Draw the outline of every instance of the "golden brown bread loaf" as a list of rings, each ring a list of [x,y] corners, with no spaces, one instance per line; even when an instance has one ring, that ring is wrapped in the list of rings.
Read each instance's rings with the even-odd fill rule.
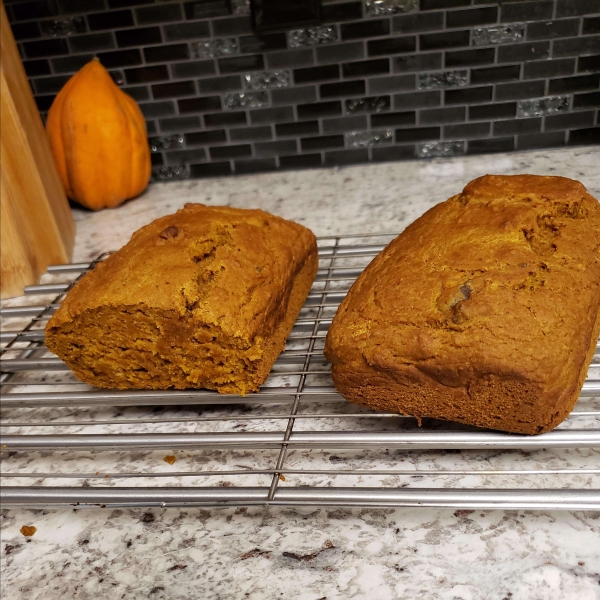
[[[74,286],[47,325],[46,342],[49,349],[65,361],[79,379],[96,386],[122,389],[211,388],[223,393],[244,393],[259,390],[281,350],[315,278],[318,260],[315,236],[305,227],[261,211],[188,204],[181,211],[157,220],[134,233],[128,244],[99,265]]]
[[[326,340],[325,354],[332,364],[334,384],[347,400],[373,408],[421,417],[426,416],[512,432],[535,434],[550,430],[566,418],[576,402],[600,334],[600,205],[579,182],[560,177],[487,175],[468,183],[463,192],[436,206],[414,222],[373,260],[351,289],[334,318]]]

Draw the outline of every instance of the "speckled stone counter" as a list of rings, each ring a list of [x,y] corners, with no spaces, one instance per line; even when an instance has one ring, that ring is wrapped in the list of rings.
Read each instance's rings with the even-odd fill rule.
[[[395,599],[486,600],[600,600],[600,512],[403,509],[374,509],[253,507],[214,509],[131,509],[53,510],[3,509],[2,514],[1,566],[2,598],[9,600],[71,598],[207,600],[252,599],[340,600],[350,598],[381,600]],[[94,213],[76,209],[77,233],[74,261],[86,261],[124,244],[134,230],[160,216],[173,212],[188,202],[261,208],[307,225],[318,235],[372,232],[397,232],[436,203],[460,191],[467,182],[486,173],[558,174],[581,180],[591,193],[600,199],[600,150],[597,146],[568,149],[362,166],[344,169],[276,173],[245,177],[152,184],[142,196],[116,209]],[[595,448],[584,453],[588,464],[600,465],[600,452]],[[19,532],[22,525],[35,525],[37,532],[27,539]],[[579,450],[573,449],[570,464],[577,464]],[[597,476],[582,483],[598,487]],[[74,460],[60,469],[75,470]],[[135,461],[135,455],[113,459]],[[243,451],[236,460],[245,461]]]

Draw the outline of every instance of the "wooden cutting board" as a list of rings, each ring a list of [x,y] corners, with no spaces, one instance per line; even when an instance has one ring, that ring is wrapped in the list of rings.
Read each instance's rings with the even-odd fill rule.
[[[75,229],[74,222],[65,192],[55,166],[48,139],[14,40],[3,4],[0,0],[0,139],[1,143],[0,156],[0,296],[4,298],[23,294],[24,286],[34,284],[50,264],[61,264],[71,260]]]

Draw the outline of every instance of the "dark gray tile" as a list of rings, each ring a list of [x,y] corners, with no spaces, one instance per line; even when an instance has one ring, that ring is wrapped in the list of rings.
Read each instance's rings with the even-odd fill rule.
[[[600,46],[600,36],[584,36],[576,38],[555,40],[553,43],[553,57],[576,56],[591,53],[597,53]]]
[[[503,3],[501,9],[501,22],[516,22],[530,20],[546,20],[551,19],[553,15],[554,3],[552,0],[532,0],[526,1],[507,3]]]
[[[448,67],[471,66],[489,64],[494,63],[495,57],[495,53],[494,48],[479,48],[475,49],[459,51],[446,52],[445,57],[445,66]]]
[[[420,0],[420,8],[422,11],[436,9],[449,8],[453,8],[467,6],[471,4],[471,0]]]
[[[190,149],[167,152],[165,153],[166,159],[166,163],[169,165],[179,165],[187,163],[194,163],[206,160],[206,151],[202,148],[197,148],[195,149]]]
[[[503,136],[530,133],[536,133],[541,132],[542,118],[522,118],[520,119],[498,121],[493,124],[493,132],[495,136]]]
[[[175,82],[163,84],[155,84],[151,86],[152,88],[153,98],[158,99],[168,97],[179,97],[193,95],[197,92],[193,81],[182,81],[180,82]]]
[[[440,106],[441,102],[441,91],[426,91],[424,92],[419,92],[396,95],[394,97],[394,108],[402,110],[412,108],[419,108]]]
[[[436,12],[418,12],[411,14],[395,16],[392,20],[393,24],[393,29],[395,33],[406,33],[432,31],[443,29],[444,21],[444,11]]]
[[[528,62],[524,64],[524,78],[527,79],[538,78],[538,79],[563,75],[569,75],[573,73],[575,68],[575,58],[563,58],[565,59],[544,60],[542,61]]]
[[[68,54],[69,50],[65,39],[50,39],[38,41],[26,42],[23,45],[25,52],[26,58],[45,58],[64,54]]]
[[[204,60],[200,61],[192,61],[176,63],[171,65],[171,71],[174,77],[178,78],[201,77],[208,75],[214,75],[216,72],[214,60]]]
[[[231,167],[229,162],[213,162],[210,163],[194,165],[190,165],[190,176],[193,178],[198,178],[217,177],[229,175],[231,174]]]
[[[443,137],[447,140],[464,140],[482,138],[490,134],[491,124],[490,122],[476,122],[474,123],[470,123],[450,125],[445,125],[443,128]]]
[[[165,25],[163,27],[164,36],[166,41],[175,41],[210,37],[210,29],[208,21],[197,21],[199,22],[180,23]]]
[[[320,150],[330,148],[337,148],[344,147],[344,135],[330,135],[328,136],[324,136],[301,138],[301,146],[303,151]]]
[[[240,75],[231,75],[233,76],[228,76],[204,79],[199,80],[199,88],[201,93],[210,93],[219,92],[236,91],[242,89],[242,83]]]
[[[123,28],[133,26],[134,22],[132,12],[129,10],[121,10],[117,11],[102,12],[95,14],[87,14],[87,19],[90,30],[99,30]]]
[[[251,144],[245,144],[243,145],[234,145],[224,146],[210,147],[210,154],[212,159],[234,158],[247,157],[252,155]]]
[[[390,23],[388,19],[383,19],[377,20],[362,21],[350,24],[345,24],[341,26],[341,36],[344,41],[352,39],[374,37],[388,35],[390,31]]]
[[[524,150],[549,147],[556,147],[564,145],[565,141],[565,132],[550,132],[548,133],[542,133],[527,135],[521,135],[517,136],[517,150]]]
[[[516,117],[517,103],[515,102],[509,102],[507,103],[498,103],[486,105],[474,106],[469,107],[469,120],[479,120],[511,118]]]
[[[372,157],[373,161],[392,161],[412,159],[416,158],[415,146],[414,145],[403,145],[387,147],[372,148]]]
[[[504,137],[502,138],[493,138],[477,140],[469,140],[468,143],[467,154],[491,153],[502,152],[509,152],[514,150],[514,137]]]
[[[127,66],[142,65],[142,57],[139,49],[130,49],[128,50],[124,50],[109,52],[99,53],[98,57],[103,65],[108,68],[122,67]]]
[[[276,158],[260,158],[262,159],[246,160],[235,160],[235,170],[237,174],[248,174],[271,171],[276,169]]]
[[[494,83],[504,81],[518,80],[520,76],[521,65],[516,65],[504,66],[475,69],[471,69],[471,84],[476,85],[486,83]]]
[[[161,101],[163,102],[143,103],[139,105],[141,110],[145,117],[150,118],[172,116],[175,112],[175,106],[173,101]]]
[[[497,6],[489,6],[491,7],[470,8],[462,10],[448,11],[446,17],[446,27],[458,27],[496,23],[497,20],[498,10]]]
[[[12,23],[11,28],[15,39],[18,43],[22,40],[30,40],[35,39],[41,37],[40,27],[35,21],[31,21],[28,23]]]
[[[283,169],[295,169],[314,168],[322,165],[322,159],[321,154],[309,154],[290,156],[281,156],[279,159],[280,167]]]
[[[182,117],[178,117],[159,119],[159,124],[161,132],[168,132],[183,131],[193,129],[198,129],[201,127],[200,118],[197,116],[184,116]]]
[[[392,59],[393,67],[393,71],[397,73],[432,70],[441,68],[442,64],[442,52],[435,52],[433,53],[424,53],[402,56]]]
[[[420,50],[430,50],[452,48],[469,46],[470,36],[470,30],[460,30],[458,31],[448,31],[437,33],[422,34],[419,36]]]
[[[257,126],[253,127],[236,128],[228,130],[231,141],[245,141],[268,140],[272,139],[272,130],[271,126]]]
[[[361,95],[365,93],[365,82],[361,79],[356,81],[346,81],[337,83],[323,84],[320,87],[320,95],[323,99],[327,98],[354,95]]]
[[[575,18],[566,19],[547,21],[540,21],[527,24],[527,40],[536,40],[551,39],[565,37],[577,36],[579,31],[580,19]]]
[[[490,102],[492,99],[492,86],[483,86],[483,87],[456,89],[444,91],[445,104],[472,104]]]
[[[579,145],[596,144],[600,143],[600,127],[594,127],[590,128],[571,130],[569,134],[569,145]]]
[[[507,100],[533,98],[544,96],[545,82],[541,80],[533,80],[530,81],[514,83],[498,84],[496,87],[495,99],[499,101]]]
[[[214,35],[218,36],[222,36],[244,34],[253,34],[251,21],[249,17],[243,16],[242,17],[238,17],[219,19],[214,20],[212,24]]]
[[[68,38],[68,42],[72,52],[90,52],[115,48],[115,42],[112,32],[103,32],[85,35],[73,36]]]
[[[181,20],[183,16],[180,4],[172,3],[165,3],[156,5],[137,8],[135,11],[136,15],[137,24],[143,25],[148,24],[159,24],[174,21]]]
[[[440,127],[419,127],[417,128],[397,129],[395,134],[396,142],[399,143],[415,142],[419,141],[436,140],[440,139],[441,129]]]
[[[304,86],[302,87],[297,87],[277,89],[273,89],[271,92],[272,102],[274,105],[281,104],[304,103],[317,101],[316,86]]]
[[[598,89],[600,82],[600,73],[597,74],[583,75],[571,77],[566,77],[550,80],[549,85],[549,93],[551,94],[568,93]]]
[[[127,83],[132,84],[155,82],[168,80],[169,77],[166,65],[155,65],[129,69],[124,70]]]
[[[149,88],[146,86],[134,86],[130,87],[122,87],[121,89],[128,94],[135,100],[139,102],[149,100],[150,96]]]
[[[161,44],[163,45],[150,47],[144,49],[144,56],[147,63],[151,63],[166,62],[176,60],[184,60],[189,58],[188,44],[175,44],[167,45]]]
[[[46,75],[51,73],[49,60],[41,59],[39,60],[23,61],[23,65],[25,69],[26,73],[29,77],[41,75]],[[53,62],[54,73],[67,72],[73,70],[78,70],[85,62],[78,67],[70,69],[57,70],[56,65],[54,65],[54,61],[60,61],[66,59],[54,59]],[[88,59],[88,62],[91,58],[91,55]],[[71,58],[72,57],[68,57],[67,60]]]
[[[364,46],[362,42],[350,42],[350,43],[327,45],[316,48],[316,54],[318,64],[323,64],[359,59],[364,57]],[[307,51],[312,54],[312,50]]]
[[[575,94],[573,98],[573,109],[590,108],[596,108],[600,107],[600,92],[589,92],[591,93]]]
[[[377,40],[370,40],[367,44],[369,57],[376,56],[414,52],[416,49],[416,36],[397,36],[395,37]]]
[[[286,48],[286,36],[284,32],[278,33],[257,35],[243,36],[239,38],[240,50],[241,53],[252,53],[265,52],[275,50],[281,50]]]
[[[329,101],[323,102],[300,105],[297,107],[298,117],[301,119],[309,119],[313,118],[337,115],[342,114],[342,105],[340,101]]]
[[[593,111],[585,111],[556,115],[546,116],[544,124],[544,129],[547,131],[561,129],[559,130],[589,127],[594,124],[595,112]]]
[[[206,145],[214,143],[224,142],[228,141],[224,130],[208,130],[210,131],[205,131],[190,133],[186,133],[185,136],[186,145],[190,146],[199,145]]]
[[[600,16],[593,17],[583,18],[582,33],[584,35],[596,33],[600,33]]]
[[[442,108],[422,110],[419,113],[419,123],[422,125],[451,123],[464,121],[466,117],[466,107],[449,107],[447,108]]]
[[[197,2],[186,2],[184,5],[186,19],[199,19],[211,17],[225,16],[231,14],[227,0],[202,0]]]
[[[64,14],[79,13],[83,12],[101,10],[105,9],[105,4],[104,0],[58,0],[58,7],[60,14]]]
[[[59,92],[67,81],[70,79],[70,75],[61,75],[57,76],[38,78],[34,80],[34,85],[36,93],[41,94],[45,94],[53,92]]]
[[[367,115],[355,115],[353,116],[349,116],[337,118],[325,119],[323,121],[323,129],[324,133],[343,133],[354,130],[362,130],[368,128]]]
[[[263,56],[259,54],[257,55],[239,56],[228,58],[222,58],[218,60],[219,69],[222,74],[232,73],[255,70],[259,70],[264,68]]]
[[[76,55],[57,58],[52,59],[52,66],[54,73],[73,73],[79,70],[93,58],[93,54],[84,54],[80,55]],[[47,61],[23,61],[28,75],[39,75],[50,74],[50,68],[46,71],[37,73],[29,73],[27,65],[32,63],[49,62]]]
[[[541,42],[530,42],[500,46],[498,48],[498,63],[524,61],[541,60],[550,57],[550,42],[546,41]]]
[[[403,125],[410,126],[415,125],[416,119],[416,115],[415,111],[403,111],[401,112],[395,112],[376,114],[371,114],[370,118],[372,127],[386,127]]]
[[[343,2],[345,3],[324,4],[321,13],[322,21],[326,23],[343,21],[361,19],[363,12],[361,2]]]
[[[278,107],[274,108],[259,109],[250,111],[250,119],[253,124],[268,123],[273,123],[291,121],[294,117],[293,111],[292,107]]]
[[[220,96],[210,96],[208,97],[199,97],[184,99],[178,101],[179,112],[183,114],[188,113],[213,111],[222,109]]]
[[[267,64],[269,68],[283,68],[308,66],[312,65],[314,61],[312,49],[300,49],[296,50],[292,50],[279,52],[269,52],[266,56]]]
[[[159,27],[149,27],[145,28],[139,28],[115,31],[118,46],[123,48],[125,47],[158,44],[162,42],[162,36]]]
[[[363,163],[368,161],[368,149],[356,149],[326,152],[325,151],[324,160],[324,164],[327,166],[338,166]]]
[[[237,112],[226,112],[210,114],[204,114],[204,120],[206,127],[213,127],[231,125],[241,125],[246,124],[246,113],[242,111]]]
[[[396,75],[396,76],[372,78],[367,80],[368,91],[372,94],[383,94],[391,92],[414,90],[415,88],[415,75]]]
[[[281,154],[292,154],[297,152],[297,144],[296,140],[279,140],[281,141],[263,142],[258,142],[254,144],[255,156],[260,157],[273,156],[277,156]]]
[[[344,78],[351,78],[388,73],[390,68],[388,58],[381,59],[378,59],[346,63],[342,64],[342,70]]]
[[[339,65],[325,65],[325,66],[296,69],[294,71],[294,80],[296,84],[308,83],[334,79],[339,79],[340,73]]]
[[[557,0],[556,15],[558,17],[564,17],[575,16],[598,13],[598,5],[597,0]]]
[[[316,121],[308,121],[284,123],[278,124],[275,126],[276,134],[281,137],[286,136],[298,136],[312,134],[319,134],[319,122],[315,120]],[[328,121],[324,121],[324,127],[326,122]],[[343,132],[346,129],[342,129]]]
[[[578,64],[577,71],[580,72],[596,71],[600,71],[600,53],[595,55],[587,56],[580,56],[578,59]],[[566,60],[572,60],[570,59],[563,59]]]

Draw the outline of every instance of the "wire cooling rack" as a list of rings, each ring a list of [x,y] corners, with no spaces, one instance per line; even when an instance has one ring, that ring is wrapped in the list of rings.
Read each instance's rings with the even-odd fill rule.
[[[413,418],[368,410],[345,402],[335,390],[322,350],[329,323],[354,279],[394,236],[384,234],[319,238],[320,271],[283,351],[260,393],[242,397],[201,390],[177,391],[113,391],[96,389],[78,382],[63,363],[44,347],[44,326],[74,282],[108,254],[91,263],[51,266],[40,284],[26,289],[24,297],[2,303],[0,399],[1,410],[2,504],[8,506],[148,507],[155,506],[300,505],[536,509],[600,509],[600,357],[597,351],[578,403],[570,417],[554,431],[538,436],[521,436],[487,431],[425,418],[420,428]]]

